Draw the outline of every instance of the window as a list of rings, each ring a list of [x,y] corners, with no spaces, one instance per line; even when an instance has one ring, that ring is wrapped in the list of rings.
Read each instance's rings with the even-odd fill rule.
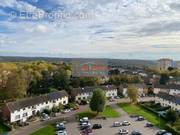
[[[27,113],[25,113],[24,112],[23,117],[26,117],[27,115]]]
[[[66,104],[66,101],[63,101],[63,104]]]
[[[16,121],[18,119],[20,119],[20,115],[16,115],[15,117]]]

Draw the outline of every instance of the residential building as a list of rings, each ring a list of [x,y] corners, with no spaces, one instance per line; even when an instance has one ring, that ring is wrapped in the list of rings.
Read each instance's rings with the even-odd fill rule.
[[[64,105],[68,104],[68,94],[65,92],[67,91],[57,91],[59,92],[55,92],[39,96],[27,98],[17,101],[13,102],[9,102],[5,104],[2,108],[2,115],[3,119],[9,121],[10,123],[17,122],[25,122],[29,117],[34,115],[38,112],[42,112],[45,109],[51,109],[54,107],[52,106],[57,106],[60,104]]]
[[[108,65],[106,60],[98,60],[88,59],[90,60],[85,59],[81,59],[81,60],[72,61],[72,76],[75,77],[107,77],[108,75]]]
[[[91,98],[94,90],[98,88],[102,89],[102,91],[103,89],[107,98],[115,98],[113,97],[117,96],[117,88],[115,86],[111,85],[105,85],[105,86],[89,87],[80,88],[76,88],[72,90],[71,96],[75,98],[75,102],[76,101],[86,100]]]
[[[158,66],[160,70],[166,70],[170,67],[174,67],[173,60],[171,59],[165,58],[161,58],[163,59],[158,60]]]
[[[168,85],[155,85],[154,88],[154,93],[157,94],[160,92],[165,92],[171,95],[179,95],[180,93],[180,85],[170,84]]]
[[[166,92],[159,92],[155,97],[155,101],[156,103],[160,103],[161,105],[167,107],[165,106],[170,106],[171,108],[175,110],[180,111],[180,96],[176,95],[171,95]]]

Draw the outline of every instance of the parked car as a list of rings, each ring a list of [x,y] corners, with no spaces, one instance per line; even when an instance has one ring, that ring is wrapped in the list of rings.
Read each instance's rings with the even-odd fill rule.
[[[113,97],[116,99],[120,99],[120,97],[118,96]]]
[[[137,119],[137,121],[144,121],[144,117],[143,116],[139,116]]]
[[[138,131],[133,131],[132,130],[131,135],[142,135],[142,133]]]
[[[64,114],[70,112],[72,110],[68,109],[64,109],[66,110],[63,110],[62,114],[63,112]]]
[[[158,135],[162,135],[168,132],[165,130],[160,130],[155,134]]]
[[[85,105],[89,104],[89,101],[83,100],[81,100],[80,105]]]
[[[82,134],[86,134],[85,135],[92,133],[92,129],[90,128],[88,128],[84,130],[80,133]]]
[[[113,127],[118,127],[122,126],[122,123],[119,122],[117,121],[113,123]]]
[[[153,127],[154,125],[152,123],[148,122],[148,124],[147,122],[145,126],[148,127]]]
[[[127,121],[123,121],[122,124],[122,126],[127,126],[131,125],[131,123]]]
[[[165,135],[172,135],[174,134],[167,132],[169,133],[162,134]]]
[[[109,102],[114,102],[116,100],[112,98],[111,99],[110,97]]]
[[[45,121],[50,119],[49,115],[44,113],[43,113],[41,117],[41,121]]]
[[[102,125],[100,124],[94,124],[92,128],[93,129],[98,129],[102,128]]]
[[[27,126],[30,124],[27,122],[22,122],[17,125],[21,127]]]
[[[67,132],[65,131],[56,131],[56,135],[67,135]]]
[[[81,124],[80,129],[83,130],[84,130],[91,127],[91,126],[90,122],[85,122]]]
[[[128,134],[129,131],[125,129],[120,129],[118,134],[122,135],[127,134]]]
[[[64,123],[56,123],[56,129],[59,131],[65,130],[66,129]]]

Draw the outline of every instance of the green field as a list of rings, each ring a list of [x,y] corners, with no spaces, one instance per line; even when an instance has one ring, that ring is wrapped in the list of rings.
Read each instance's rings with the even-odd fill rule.
[[[157,126],[161,128],[165,128],[165,126],[166,122],[162,119],[161,119],[155,114],[143,108],[138,105],[134,105],[127,103],[119,103],[118,106],[120,107],[129,114],[131,115],[134,114],[143,116],[145,119]]]
[[[45,127],[40,129],[37,131],[31,134],[32,135],[55,135],[55,129],[53,125],[49,125]]]
[[[103,112],[98,115],[103,116],[104,116],[108,118],[115,118],[120,116],[118,112],[114,110],[111,106],[106,106]],[[92,112],[91,110],[88,110],[77,114],[78,117],[80,118],[87,117],[91,119],[92,118],[96,117],[96,112]]]

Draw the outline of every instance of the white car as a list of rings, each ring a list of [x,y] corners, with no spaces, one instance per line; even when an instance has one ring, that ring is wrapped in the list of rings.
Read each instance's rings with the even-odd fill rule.
[[[67,113],[71,111],[72,110],[68,109],[66,109],[62,112]]]
[[[122,123],[119,122],[117,121],[113,123],[113,127],[118,127],[122,126]]]
[[[67,135],[67,132],[65,131],[58,131],[57,130],[56,135]]]
[[[127,121],[123,121],[122,124],[123,126],[127,126],[131,125],[131,123]]]
[[[120,129],[119,132],[120,135],[128,134],[129,131],[125,129]]]

